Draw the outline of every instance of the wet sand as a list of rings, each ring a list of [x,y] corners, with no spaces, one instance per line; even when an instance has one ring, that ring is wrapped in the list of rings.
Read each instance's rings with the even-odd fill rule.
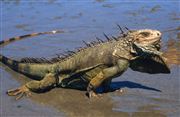
[[[28,117],[35,116],[42,117],[46,116],[75,117],[159,117],[178,117],[180,114],[180,95],[179,91],[180,87],[180,65],[180,52],[179,25],[178,21],[179,17],[177,2],[117,2],[100,0],[88,2],[73,2],[69,3],[64,0],[63,2],[52,1],[48,2],[3,2],[1,3],[2,9],[2,31],[1,40],[14,36],[35,32],[59,29],[65,30],[65,34],[50,35],[35,37],[17,42],[11,44],[5,47],[1,48],[1,53],[7,56],[15,59],[19,59],[23,57],[54,57],[56,53],[60,53],[67,49],[71,50],[77,47],[81,47],[83,44],[82,39],[88,42],[94,40],[96,36],[103,38],[103,32],[107,33],[107,35],[117,35],[118,29],[115,24],[118,23],[123,26],[126,26],[132,29],[148,28],[157,29],[163,32],[163,46],[162,50],[171,68],[171,74],[149,74],[136,72],[129,69],[120,77],[114,79],[111,85],[114,88],[123,89],[123,93],[119,92],[112,92],[106,93],[100,98],[94,98],[89,100],[85,95],[85,91],[81,91],[77,90],[56,88],[44,93],[37,94],[33,93],[32,97],[22,99],[17,101],[12,97],[6,96],[6,90],[17,87],[29,81],[30,79],[11,70],[1,63],[0,72],[1,88],[0,92],[1,100],[1,117],[17,116]]]

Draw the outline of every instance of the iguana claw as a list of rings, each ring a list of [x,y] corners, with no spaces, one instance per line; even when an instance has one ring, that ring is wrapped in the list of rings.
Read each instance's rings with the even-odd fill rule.
[[[95,93],[94,91],[91,91],[86,93],[88,97],[88,98],[97,97],[102,97],[102,95],[100,94]]]
[[[16,99],[17,100],[18,100],[24,96],[28,96],[27,97],[31,96],[30,90],[24,85],[25,86],[20,87],[16,89],[12,89],[7,91],[7,94],[10,96],[17,96]]]
[[[103,95],[95,93],[94,88],[94,86],[90,83],[87,88],[87,93],[85,94],[89,97],[87,98],[97,97],[101,97]]]

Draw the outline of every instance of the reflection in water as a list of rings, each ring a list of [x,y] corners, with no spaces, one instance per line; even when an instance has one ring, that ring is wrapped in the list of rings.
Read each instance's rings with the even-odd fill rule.
[[[128,88],[137,88],[141,89],[154,91],[161,92],[161,90],[151,87],[145,86],[141,84],[129,81],[122,81],[120,82],[113,82],[111,83],[111,87],[116,90],[119,89],[127,87]]]
[[[173,39],[169,39],[166,44],[167,48],[164,53],[164,55],[167,59],[167,63],[169,64],[173,64],[180,65],[180,38],[179,37],[180,33],[177,34],[178,39],[177,40]]]
[[[19,24],[15,26],[17,29],[23,29],[27,27],[28,26],[30,25],[27,24]]]
[[[161,7],[160,5],[158,5],[154,6],[153,8],[151,8],[150,12],[153,13],[158,11],[162,8]]]

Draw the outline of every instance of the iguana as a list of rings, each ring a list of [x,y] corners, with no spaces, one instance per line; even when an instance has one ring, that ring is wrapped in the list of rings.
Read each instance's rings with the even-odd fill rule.
[[[109,37],[104,34],[108,41],[104,41],[98,38],[97,40],[90,43],[83,42],[87,45],[86,46],[75,51],[68,51],[68,55],[62,56],[48,60],[41,58],[24,58],[19,61],[8,58],[0,54],[0,61],[14,70],[20,73],[30,77],[36,78],[36,80],[33,80],[18,88],[6,91],[9,96],[16,96],[17,100],[25,95],[27,96],[31,95],[31,92],[37,92],[42,91],[59,86],[60,87],[70,88],[85,89],[87,90],[86,94],[87,94],[89,98],[96,96],[96,89],[101,86],[103,86],[105,91],[110,91],[110,84],[113,78],[120,76],[129,67],[137,71],[149,73],[170,73],[170,70],[161,54],[162,54],[159,50],[160,48],[161,32],[157,30],[146,29],[138,30],[128,30],[124,33],[120,27],[122,34],[116,37]],[[0,45],[8,44],[16,40],[20,40],[21,38],[42,34],[56,33],[56,30],[51,32],[30,34],[31,35],[22,36],[5,40],[0,42]]]

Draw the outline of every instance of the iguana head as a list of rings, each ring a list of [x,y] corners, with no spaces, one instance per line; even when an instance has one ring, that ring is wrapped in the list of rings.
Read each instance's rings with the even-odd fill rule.
[[[161,39],[161,35],[162,35],[160,31],[156,30],[147,29],[143,29],[141,30],[136,30],[130,31],[126,34],[131,38],[132,47],[131,45],[131,53],[135,54],[137,56],[141,57],[145,57],[150,55],[150,56],[154,54],[159,55],[163,54],[160,52],[159,51],[161,47],[160,45]]]
[[[159,51],[161,47],[160,48],[161,36],[162,35],[160,31],[156,30],[147,29],[143,29],[143,30],[130,31],[129,34],[132,38],[133,39],[132,42],[131,52],[134,53],[137,58],[137,59],[132,60],[130,66],[133,70],[142,72],[151,73],[170,73],[170,70],[167,64],[165,59],[162,55],[162,52]]]
[[[158,51],[160,48],[161,35],[162,35],[160,31],[156,30],[147,29],[143,29],[141,30],[129,31],[128,34],[129,36],[133,37],[133,43],[137,45],[141,45],[141,47],[149,47],[149,46],[157,49]]]

